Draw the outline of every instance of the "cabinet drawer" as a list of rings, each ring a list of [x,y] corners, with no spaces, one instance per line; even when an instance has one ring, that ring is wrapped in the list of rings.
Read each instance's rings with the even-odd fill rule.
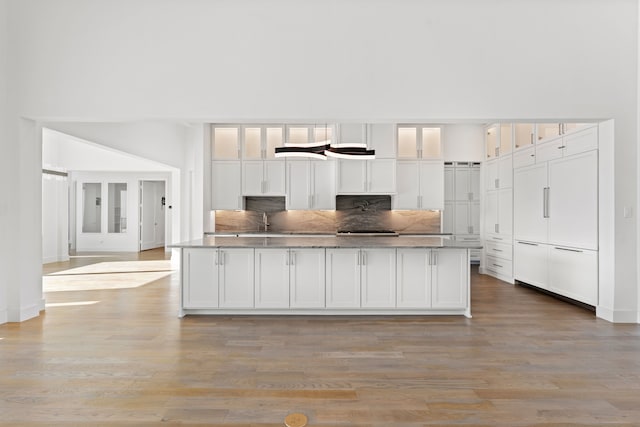
[[[514,169],[534,164],[536,160],[535,152],[535,147],[534,146],[519,150],[513,153],[513,167]]]
[[[498,258],[491,256],[486,256],[486,263],[485,268],[490,271],[494,273],[499,275],[511,277],[512,275],[512,261]]]
[[[507,260],[513,260],[512,249],[512,245],[510,244],[500,243],[492,241],[487,241],[485,245],[487,255],[490,256]]]
[[[596,149],[598,148],[598,127],[594,126],[587,129],[568,134],[564,136],[564,155],[571,155]]]
[[[553,140],[536,146],[536,162],[539,163],[563,157],[564,142],[562,137],[558,138]]]

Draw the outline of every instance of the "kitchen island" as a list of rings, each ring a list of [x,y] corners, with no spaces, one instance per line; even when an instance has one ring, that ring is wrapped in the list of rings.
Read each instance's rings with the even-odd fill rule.
[[[480,247],[436,236],[391,236],[387,237],[335,236],[293,236],[284,235],[276,237],[227,237],[211,236],[170,246],[181,250],[181,296],[180,317],[188,314],[369,315],[464,315],[471,318],[470,300],[469,251]]]

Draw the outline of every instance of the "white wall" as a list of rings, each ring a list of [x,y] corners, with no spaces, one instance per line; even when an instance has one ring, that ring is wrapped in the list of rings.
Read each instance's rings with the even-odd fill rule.
[[[50,129],[46,128],[43,131],[43,168],[51,168],[66,171],[70,170],[83,171],[99,170],[104,171],[167,171],[176,169],[165,164],[137,156],[103,145]],[[161,151],[164,147],[160,148],[156,147],[154,151]],[[136,146],[135,141],[130,144]]]
[[[388,121],[409,122],[428,120],[436,122],[535,119],[615,119],[614,165],[609,171],[615,184],[614,205],[610,207],[614,232],[615,263],[604,285],[613,288],[612,311],[638,311],[637,260],[637,217],[623,218],[623,207],[637,207],[638,65],[638,6],[635,0],[591,1],[561,0],[526,0],[512,3],[501,0],[409,0],[398,2],[387,0],[332,0],[319,2],[293,0],[216,2],[159,0],[11,0],[10,33],[15,46],[11,57],[16,79],[12,87],[18,116],[53,121],[119,121],[141,119],[203,121]],[[19,192],[32,192],[40,187],[29,179],[20,183]],[[24,240],[24,246],[39,252],[40,242],[36,238]],[[14,148],[7,163],[17,163],[21,155]],[[9,125],[14,133],[18,125],[15,117]]]
[[[47,263],[65,261],[69,259],[69,252],[68,248],[69,236],[68,228],[69,220],[68,190],[69,190],[67,177],[42,173],[42,203],[44,207],[42,218],[42,262]]]
[[[10,219],[8,213],[9,208],[8,204],[9,186],[9,180],[8,165],[15,160],[14,150],[11,146],[7,131],[8,111],[8,95],[7,91],[8,73],[8,66],[7,62],[8,54],[8,31],[7,0],[0,0],[0,150],[3,154],[0,158],[0,200],[0,241],[6,242],[15,241],[9,235]],[[9,258],[10,245],[4,243],[0,248],[0,271],[6,272],[0,275],[0,324],[7,322],[7,296],[10,277],[8,264],[14,260]]]

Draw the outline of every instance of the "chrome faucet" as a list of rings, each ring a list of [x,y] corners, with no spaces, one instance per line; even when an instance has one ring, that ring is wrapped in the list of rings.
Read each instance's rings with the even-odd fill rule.
[[[262,215],[264,231],[266,232],[268,228],[268,224],[269,225],[266,212],[263,212],[263,217]]]

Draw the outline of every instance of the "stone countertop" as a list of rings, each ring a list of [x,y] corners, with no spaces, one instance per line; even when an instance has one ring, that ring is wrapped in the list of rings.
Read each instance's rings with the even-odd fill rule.
[[[442,248],[465,249],[479,249],[483,248],[476,243],[469,243],[462,241],[457,241],[437,236],[412,237],[404,236],[333,236],[319,237],[315,236],[249,237],[231,237],[205,236],[205,238],[169,245],[172,248],[297,248]]]

